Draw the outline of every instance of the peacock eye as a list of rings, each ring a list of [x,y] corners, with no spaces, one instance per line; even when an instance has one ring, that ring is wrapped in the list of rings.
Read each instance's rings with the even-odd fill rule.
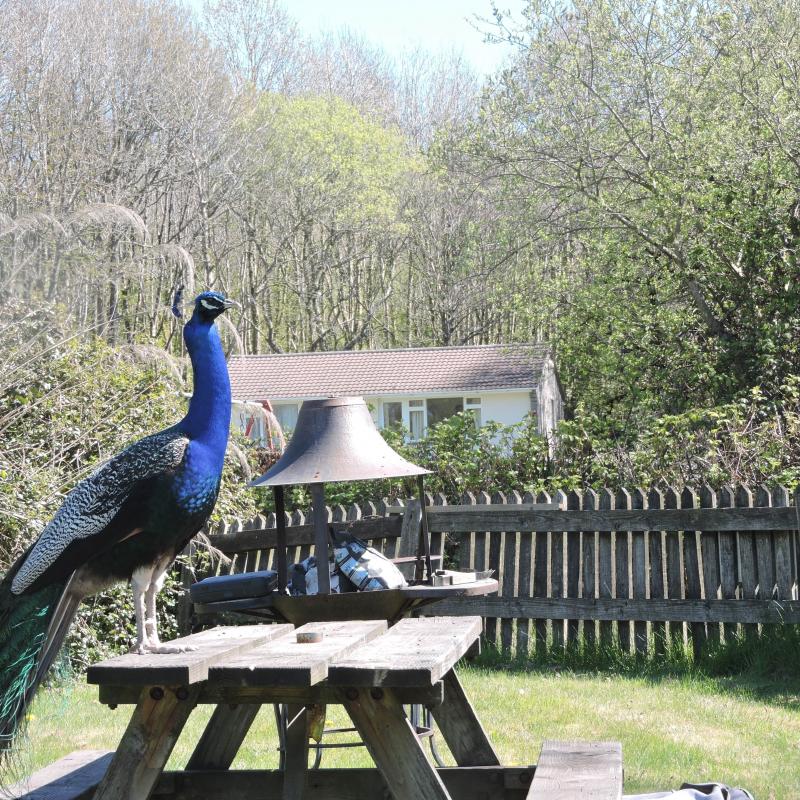
[[[201,299],[200,302],[202,306],[208,310],[217,310],[218,306],[214,304],[210,303],[205,299]]]

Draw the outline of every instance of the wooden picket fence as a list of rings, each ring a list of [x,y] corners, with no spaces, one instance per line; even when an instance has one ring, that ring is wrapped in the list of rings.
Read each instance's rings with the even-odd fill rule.
[[[501,587],[496,596],[445,601],[431,607],[431,614],[479,614],[486,619],[486,639],[505,651],[616,644],[624,650],[658,655],[672,643],[689,645],[699,652],[710,642],[758,635],[765,624],[800,624],[798,589],[800,542],[797,502],[785,488],[709,488],[609,490],[546,494],[467,494],[454,503],[441,495],[427,499],[433,553],[445,553],[446,563],[459,568],[493,569]],[[331,521],[353,521],[357,535],[374,540],[390,557],[414,544],[420,516],[417,502],[329,508]],[[260,569],[271,566],[275,516],[225,526],[211,537],[217,547],[234,555],[233,571]],[[310,527],[297,511],[289,520],[290,558],[300,559],[313,551]]]

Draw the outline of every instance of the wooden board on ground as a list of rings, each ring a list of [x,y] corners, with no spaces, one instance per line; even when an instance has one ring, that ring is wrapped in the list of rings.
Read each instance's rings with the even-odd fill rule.
[[[130,653],[90,666],[87,672],[88,683],[144,686],[151,685],[189,685],[206,679],[211,665],[228,656],[239,654],[293,632],[293,625],[276,625],[232,626],[215,628],[175,640],[168,644],[194,647],[196,649],[181,653],[141,655]]]
[[[379,637],[386,632],[388,626],[385,620],[365,621],[331,622],[311,622],[297,629],[297,633],[319,632],[324,636],[321,642],[298,644],[295,634],[271,642],[264,646],[253,649],[244,654],[226,658],[209,669],[209,679],[213,684],[227,686],[311,686],[327,678],[330,662],[339,654],[346,653]]]
[[[13,798],[20,800],[82,800],[89,797],[107,770],[114,752],[107,750],[77,750],[39,770],[25,780],[0,792],[0,799]]]
[[[544,741],[528,795],[528,800],[619,800],[622,796],[623,773],[621,744],[616,742]]]
[[[402,619],[383,636],[368,647],[363,647],[334,659],[328,670],[329,684],[343,686],[385,686],[390,687],[431,685],[443,677],[468,650],[479,637],[482,629],[481,617],[435,617]]]
[[[113,751],[93,750],[80,750],[70,754],[37,771],[26,780],[4,790],[0,790],[0,798],[15,798],[19,800],[82,800],[89,797],[107,770],[113,755]]]

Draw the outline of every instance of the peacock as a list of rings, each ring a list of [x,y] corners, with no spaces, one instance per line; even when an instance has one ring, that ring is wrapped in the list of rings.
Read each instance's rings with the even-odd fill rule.
[[[175,652],[181,648],[159,642],[156,619],[156,596],[162,587],[168,566],[209,518],[217,498],[228,437],[231,412],[231,391],[226,362],[214,319],[236,303],[217,292],[204,292],[195,299],[193,314],[182,330],[193,369],[194,387],[187,414],[176,425],[139,440],[108,461],[70,491],[59,509],[34,543],[17,560],[0,583],[0,752],[9,748],[36,691],[58,653],[81,599],[117,582],[130,580],[133,592],[137,635],[134,651],[141,654]],[[180,291],[172,307],[179,317]]]

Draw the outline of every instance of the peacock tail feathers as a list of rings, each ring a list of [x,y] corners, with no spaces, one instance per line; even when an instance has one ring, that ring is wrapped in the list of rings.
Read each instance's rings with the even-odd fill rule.
[[[28,707],[59,650],[77,605],[64,592],[66,582],[52,584],[37,591],[20,596],[11,593],[9,576],[0,583],[0,760],[5,761],[23,725]]]

